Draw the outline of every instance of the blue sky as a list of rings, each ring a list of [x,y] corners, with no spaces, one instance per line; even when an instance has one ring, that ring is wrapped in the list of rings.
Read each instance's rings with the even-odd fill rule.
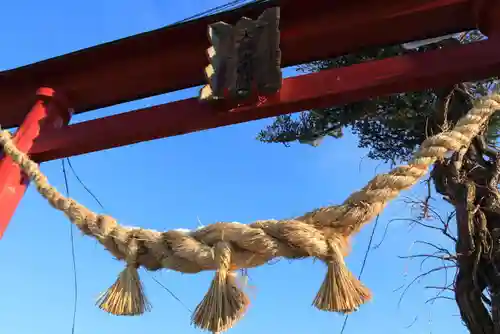
[[[285,146],[261,144],[254,139],[257,132],[272,120],[260,121],[145,143],[71,158],[78,174],[104,204],[106,212],[118,218],[122,224],[165,230],[176,228],[195,228],[200,220],[202,224],[224,221],[250,222],[255,219],[292,217],[319,206],[341,202],[351,192],[363,186],[375,173],[388,170],[389,166],[365,158],[367,151],[357,148],[357,139],[348,133],[342,140],[328,140],[319,148],[302,145]],[[54,210],[30,187],[0,244],[0,262],[4,266],[0,278],[0,297],[3,305],[0,314],[1,332],[16,334],[68,334],[71,329],[74,290],[70,240],[70,226],[62,214]],[[2,4],[0,69],[7,69],[160,27],[224,2],[211,0],[76,1],[9,1]],[[363,276],[363,282],[373,290],[374,299],[351,317],[344,333],[465,333],[452,301],[437,301],[433,306],[424,302],[436,292],[422,289],[426,285],[443,285],[444,273],[438,273],[410,289],[398,307],[401,290],[395,291],[419,273],[419,262],[398,259],[398,255],[429,251],[414,244],[415,240],[430,240],[449,246],[444,239],[432,232],[417,228],[411,230],[406,222],[390,224],[384,243],[371,252]],[[192,310],[203,297],[214,273],[184,275],[169,271],[152,273],[140,272],[154,309],[143,317],[127,318],[110,316],[93,305],[98,294],[112,284],[123,267],[95,242],[77,232],[75,240],[78,281],[78,304],[76,334],[199,333],[190,324],[190,313],[153,280],[152,275],[171,289]],[[261,333],[322,334],[339,333],[343,320],[341,315],[321,312],[310,306],[325,273],[322,263],[307,261],[281,262],[250,270],[252,304],[246,317],[228,333],[239,334]],[[108,108],[75,117],[75,122],[193,96],[197,91],[192,89]],[[358,274],[373,225],[368,225],[353,241],[353,252],[347,259],[351,269]],[[385,210],[375,234],[375,243],[379,242],[389,219],[409,217],[413,212],[403,203],[397,200]],[[52,184],[62,190],[64,185],[60,160],[42,165]],[[74,178],[69,178],[71,195],[94,210],[101,210]],[[424,188],[418,185],[407,195],[422,196]],[[424,270],[440,264],[428,262]]]

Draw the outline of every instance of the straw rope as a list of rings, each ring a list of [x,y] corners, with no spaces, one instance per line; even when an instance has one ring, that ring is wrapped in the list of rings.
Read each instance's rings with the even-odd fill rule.
[[[276,257],[291,258],[316,257],[328,264],[328,274],[313,304],[324,311],[352,312],[370,298],[369,291],[346,269],[343,258],[348,253],[348,238],[382,211],[386,204],[404,190],[408,189],[427,173],[430,166],[448,152],[467,147],[495,111],[500,109],[500,94],[493,94],[476,102],[474,108],[458,122],[453,130],[436,135],[425,140],[410,162],[387,173],[378,175],[360,190],[351,194],[343,204],[318,209],[296,218],[287,220],[261,220],[247,225],[233,222],[219,222],[193,231],[177,230],[163,232],[147,229],[120,226],[111,216],[94,213],[74,200],[65,197],[50,184],[37,165],[24,153],[17,149],[8,131],[0,131],[0,143],[6,155],[10,156],[32,180],[40,194],[55,208],[63,212],[84,234],[94,237],[115,257],[126,261],[128,276],[122,273],[119,280],[126,276],[133,281],[138,281],[137,273],[132,272],[139,266],[152,270],[166,268],[186,273],[195,273],[206,270],[216,270],[217,274],[206,298],[212,294],[219,295],[210,301],[203,300],[192,318],[195,325],[213,332],[221,332],[230,327],[243,313],[248,303],[247,299],[235,284],[229,272],[238,268],[248,268],[261,265]],[[125,315],[139,314],[148,308],[140,284],[122,284],[117,289],[118,280],[112,288],[117,291],[99,301],[102,308],[114,314]],[[128,297],[129,303],[123,302]]]

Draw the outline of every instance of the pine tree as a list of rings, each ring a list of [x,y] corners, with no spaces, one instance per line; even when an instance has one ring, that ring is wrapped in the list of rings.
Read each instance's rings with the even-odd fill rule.
[[[397,94],[369,99],[345,105],[335,106],[324,109],[305,111],[297,115],[286,115],[277,117],[272,124],[258,134],[257,139],[267,143],[282,143],[286,145],[296,141],[315,146],[320,145],[324,137],[341,138],[345,130],[349,130],[356,134],[359,140],[359,147],[369,148],[369,158],[393,162],[409,160],[415,147],[421,143],[428,134],[440,131],[439,127],[442,120],[437,117],[435,111],[439,106],[439,102],[443,97],[442,90],[429,89],[421,91]],[[456,38],[448,39],[432,45],[426,45],[410,50],[401,45],[365,50],[361,53],[344,55],[333,59],[313,62],[299,67],[300,72],[317,72],[322,70],[347,66],[364,62],[445,47],[452,43],[469,43],[485,38],[479,32],[474,31]],[[473,95],[485,95],[496,81],[492,79],[468,84],[468,87]],[[499,134],[496,124],[500,122],[500,117],[495,117],[490,128],[490,140],[494,141]]]

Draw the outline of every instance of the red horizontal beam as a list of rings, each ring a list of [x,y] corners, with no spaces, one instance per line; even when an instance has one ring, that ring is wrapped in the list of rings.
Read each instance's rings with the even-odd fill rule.
[[[498,38],[476,43],[423,53],[415,54],[359,64],[286,79],[279,94],[259,104],[226,110],[222,108],[216,109],[193,98],[80,123],[46,134],[36,142],[31,152],[34,159],[43,161],[102,150],[160,138],[172,136],[275,116],[309,109],[343,104],[392,93],[420,90],[428,88],[452,85],[458,82],[481,79],[500,74],[500,42]]]
[[[208,47],[205,27],[210,23],[221,20],[232,24],[242,16],[256,17],[266,8],[277,4],[281,5],[281,42],[283,67],[348,53],[366,47],[393,44],[471,29],[477,26],[477,19],[472,9],[474,0],[317,0],[282,0],[268,2],[174,26],[161,29],[75,52],[70,54],[0,73],[0,123],[4,127],[16,126],[21,123],[30,106],[32,93],[40,86],[49,86],[66,95],[77,113],[203,84],[203,69],[207,63],[204,50]]]

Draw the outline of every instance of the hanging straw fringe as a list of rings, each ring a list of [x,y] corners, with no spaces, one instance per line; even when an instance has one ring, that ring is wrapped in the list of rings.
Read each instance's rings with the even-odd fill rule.
[[[230,272],[231,258],[231,249],[228,243],[221,241],[216,244],[214,251],[214,256],[215,260],[218,265],[218,269],[207,293],[202,301],[196,308],[192,318],[192,323],[199,328],[210,331],[215,333],[219,333],[227,330],[243,317],[249,303],[249,299],[242,290],[238,287],[236,273]]]
[[[362,189],[350,195],[343,204],[320,208],[293,219],[281,220],[260,220],[250,224],[220,223],[209,225],[193,231],[183,231],[175,230],[163,232],[138,228],[125,228],[110,217],[94,213],[74,200],[67,198],[51,185],[40,170],[38,165],[16,147],[9,132],[0,130],[0,144],[5,154],[13,159],[35,184],[38,191],[52,206],[61,211],[85,234],[95,238],[118,259],[126,259],[128,265],[115,284],[99,301],[100,307],[114,314],[140,314],[149,308],[140,284],[137,269],[139,265],[151,270],[166,268],[186,273],[218,269],[210,289],[193,316],[193,322],[199,327],[216,332],[224,331],[241,317],[248,304],[248,298],[237,288],[234,276],[230,272],[229,263],[235,268],[249,268],[262,265],[275,258],[282,257],[294,259],[310,256],[322,259],[329,264],[327,276],[313,304],[321,310],[350,312],[369,299],[369,292],[346,268],[341,252],[345,252],[344,242],[381,212],[387,203],[415,184],[424,176],[435,161],[444,157],[448,152],[469,146],[471,141],[500,107],[500,94],[496,93],[477,101],[474,107],[451,130],[427,138],[409,163],[384,174],[379,174]],[[131,238],[140,240],[140,258],[129,259],[130,248],[137,247],[130,243]],[[215,264],[212,247],[215,243]],[[332,239],[337,247],[332,247]]]
[[[131,316],[140,315],[151,310],[151,306],[146,297],[144,291],[138,272],[138,266],[136,262],[136,256],[138,247],[136,241],[132,237],[130,244],[130,255],[128,259],[126,268],[122,271],[114,284],[98,298],[97,304],[99,308],[114,315]]]
[[[328,267],[327,274],[313,302],[314,306],[319,309],[325,311],[345,313],[350,313],[357,310],[359,306],[371,299],[371,295],[369,291],[348,269],[345,264],[343,256],[339,247],[335,242],[330,241],[331,257],[326,260]]]

